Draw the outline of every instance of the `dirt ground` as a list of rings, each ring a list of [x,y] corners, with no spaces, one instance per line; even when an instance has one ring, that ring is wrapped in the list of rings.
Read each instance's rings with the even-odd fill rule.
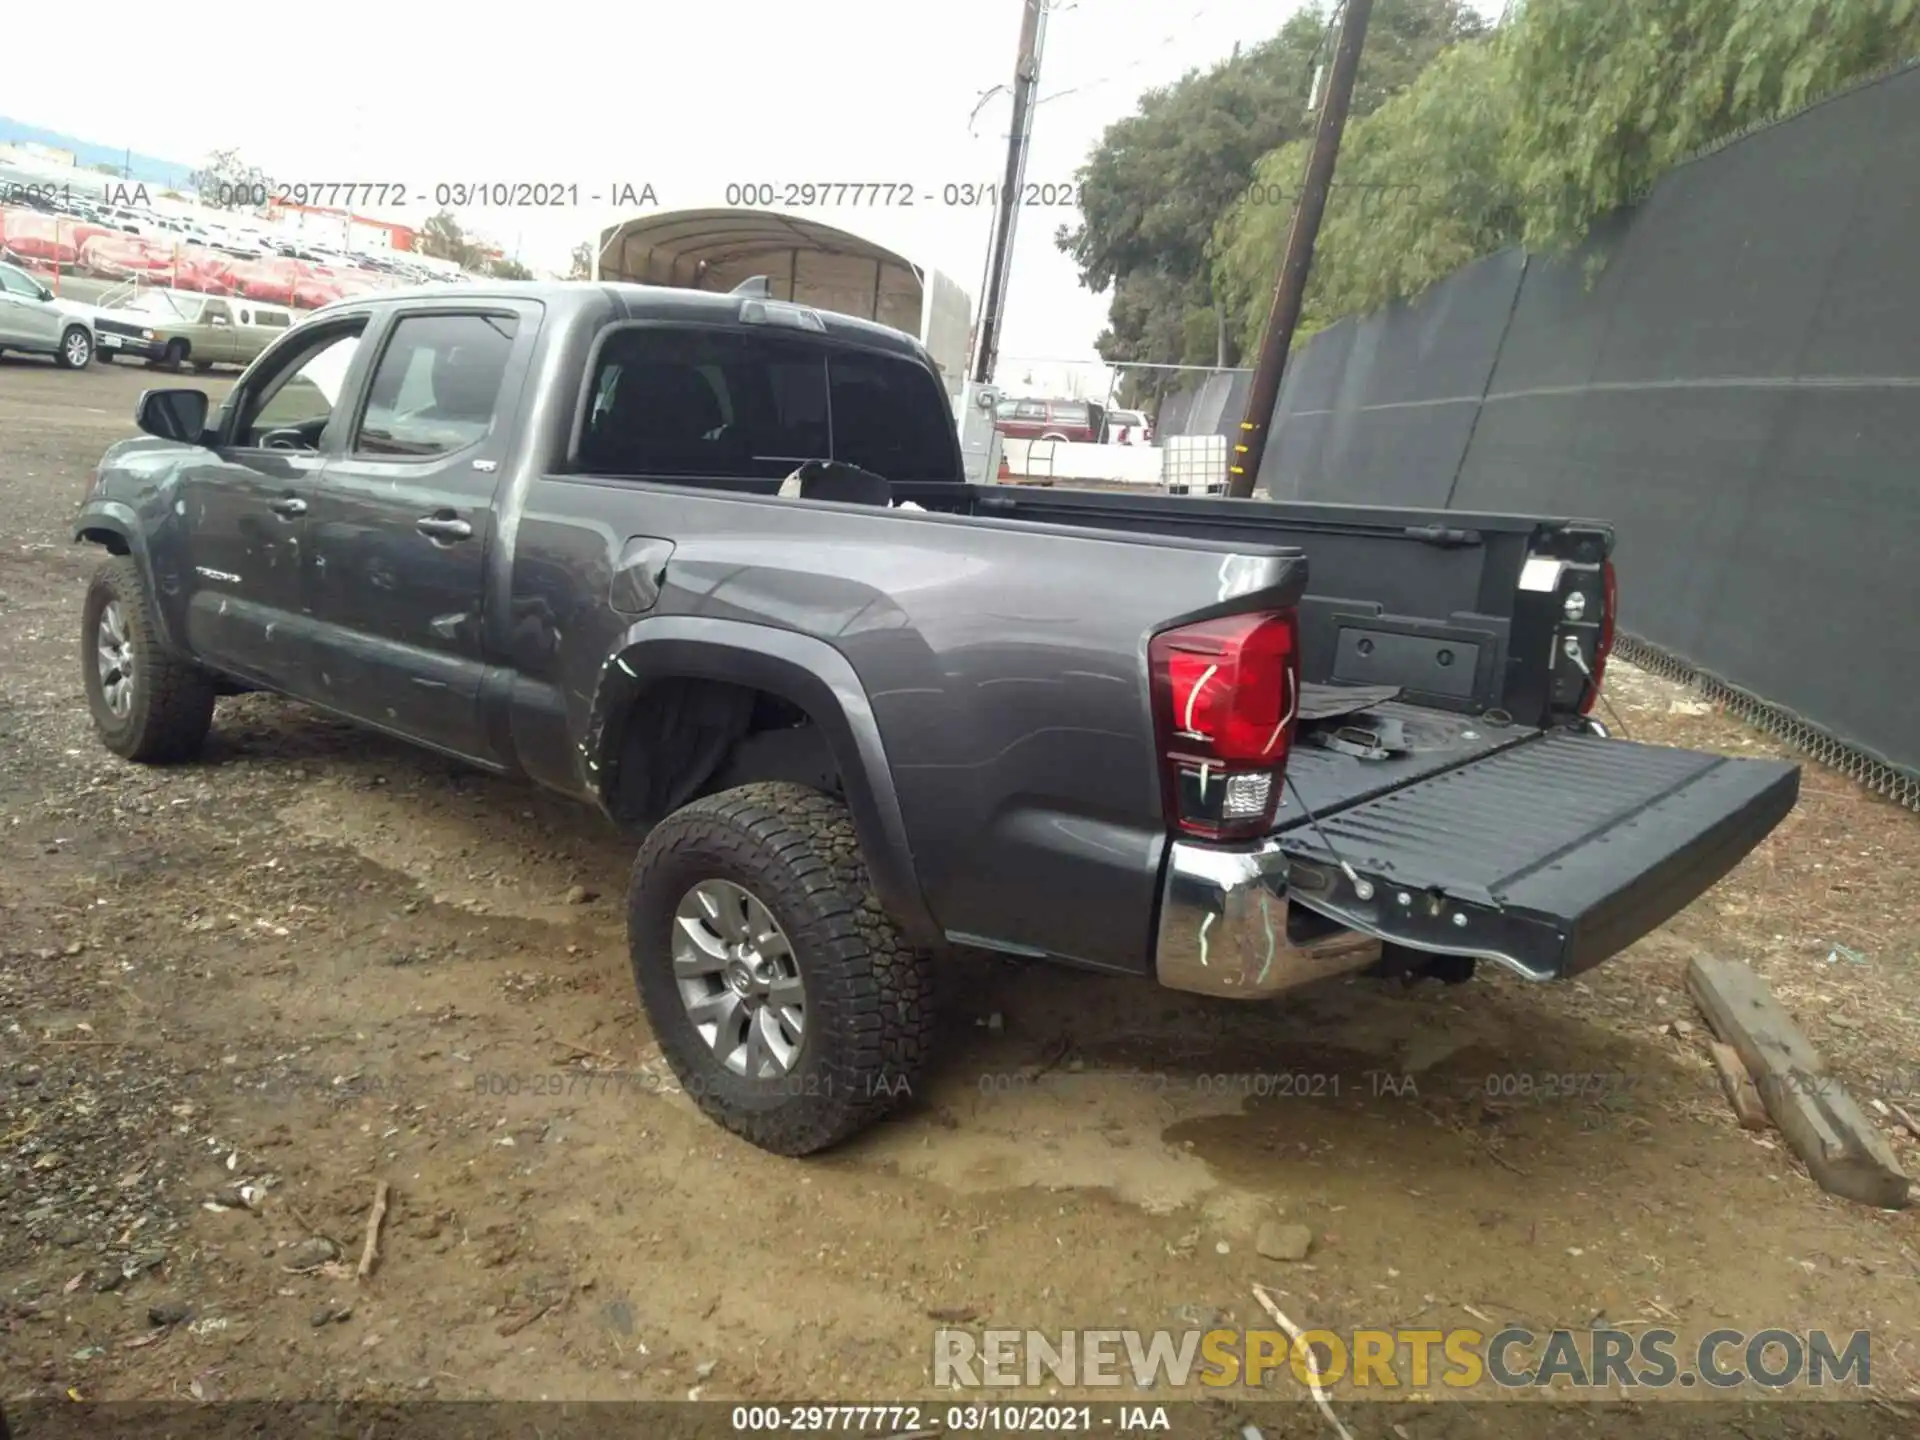
[[[972,960],[930,1092],[873,1135],[805,1164],[765,1156],[714,1128],[670,1082],[635,1003],[618,906],[631,855],[591,813],[256,696],[222,702],[205,762],[172,770],[124,765],[93,741],[77,665],[79,603],[95,555],[66,532],[84,477],[154,377],[129,364],[76,373],[0,359],[0,1361],[0,1397],[930,1398],[932,1333],[939,1323],[1043,1329],[1260,1323],[1254,1281],[1311,1327],[1668,1324],[1686,1336],[1722,1327],[1873,1330],[1875,1389],[1890,1400],[1920,1396],[1920,1242],[1914,1212],[1880,1212],[1824,1196],[1774,1135],[1741,1132],[1719,1096],[1681,971],[1697,949],[1757,966],[1862,1102],[1920,1105],[1920,1011],[1912,1001],[1920,926],[1920,819],[1809,765],[1798,809],[1754,857],[1674,922],[1582,982],[1541,989],[1495,974],[1460,987],[1355,981],[1257,1008],[1183,998],[1142,983]],[[1777,747],[1669,684],[1619,666],[1610,698],[1633,737],[1763,755]],[[1414,1440],[1455,1433],[1443,1395],[1420,1395],[1364,1430]],[[363,1284],[351,1275],[376,1180],[393,1187],[379,1269]],[[1270,1217],[1311,1227],[1312,1254],[1297,1264],[1259,1258],[1253,1234]],[[1920,1144],[1886,1120],[1891,1143],[1920,1175]],[[1561,1075],[1603,1078],[1558,1094]]]

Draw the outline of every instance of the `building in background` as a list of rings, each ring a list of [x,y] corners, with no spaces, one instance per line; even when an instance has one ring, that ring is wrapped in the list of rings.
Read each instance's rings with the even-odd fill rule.
[[[358,215],[348,210],[270,201],[264,214],[270,227],[289,239],[303,239],[354,253],[411,252],[416,249],[417,230],[403,223]]]

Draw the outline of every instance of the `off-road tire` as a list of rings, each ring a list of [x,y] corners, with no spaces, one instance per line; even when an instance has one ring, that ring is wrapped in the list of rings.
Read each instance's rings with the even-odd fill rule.
[[[215,699],[213,679],[204,671],[166,652],[160,643],[140,569],[130,556],[114,556],[100,563],[91,581],[83,609],[81,661],[89,707],[97,734],[108,751],[132,761],[158,764],[188,760],[198,754],[210,727]],[[110,602],[119,604],[134,662],[133,700],[126,716],[115,715],[107,703],[97,658],[100,616]]]
[[[803,1156],[829,1148],[877,1122],[921,1090],[934,1044],[934,989],[930,959],[907,945],[873,894],[851,818],[844,804],[816,790],[792,783],[758,783],[722,792],[689,804],[653,827],[635,859],[628,901],[629,948],[640,999],[665,1058],[683,1087],[708,1117],[761,1149],[784,1156]],[[671,945],[676,907],[693,886],[717,878],[742,886],[766,905],[787,936],[806,992],[806,1032],[790,1072],[781,1079],[752,1080],[728,1070],[694,1026],[674,978]]]

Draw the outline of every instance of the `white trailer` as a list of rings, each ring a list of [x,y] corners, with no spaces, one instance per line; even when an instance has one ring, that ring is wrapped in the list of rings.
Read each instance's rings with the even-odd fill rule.
[[[773,298],[875,321],[920,339],[940,368],[950,397],[958,404],[964,393],[972,317],[970,295],[947,275],[915,263],[877,243],[802,215],[749,209],[701,209],[649,214],[608,227],[598,236],[593,278],[726,292],[757,276],[765,276]]]

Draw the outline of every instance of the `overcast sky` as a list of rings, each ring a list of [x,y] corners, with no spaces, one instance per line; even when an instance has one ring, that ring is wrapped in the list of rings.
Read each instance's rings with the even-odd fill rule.
[[[960,6],[901,0],[714,0],[698,5],[575,0],[567,5],[452,11],[416,0],[336,0],[324,7],[193,8],[165,39],[92,45],[83,86],[63,64],[8,66],[3,108],[17,120],[187,163],[230,145],[279,181],[391,183],[430,193],[437,182],[541,180],[579,183],[581,209],[468,212],[462,219],[538,268],[564,269],[571,248],[612,217],[583,200],[617,182],[651,183],[663,209],[723,204],[728,182],[804,180],[913,185],[921,198],[911,209],[855,207],[811,212],[948,273],[979,301],[991,212],[938,205],[944,183],[999,179],[1011,106],[1001,94],[968,121],[983,91],[1011,81],[1022,0],[964,0]],[[1028,182],[1067,181],[1110,123],[1132,111],[1140,92],[1274,34],[1302,0],[1056,0],[1046,36]],[[1083,289],[1051,236],[1072,210],[1026,209],[1019,222],[1002,357],[1092,358],[1106,303]],[[163,57],[167,65],[209,63],[234,84],[169,84],[162,104],[151,89]],[[130,5],[126,21],[104,20],[102,34],[137,23]]]

